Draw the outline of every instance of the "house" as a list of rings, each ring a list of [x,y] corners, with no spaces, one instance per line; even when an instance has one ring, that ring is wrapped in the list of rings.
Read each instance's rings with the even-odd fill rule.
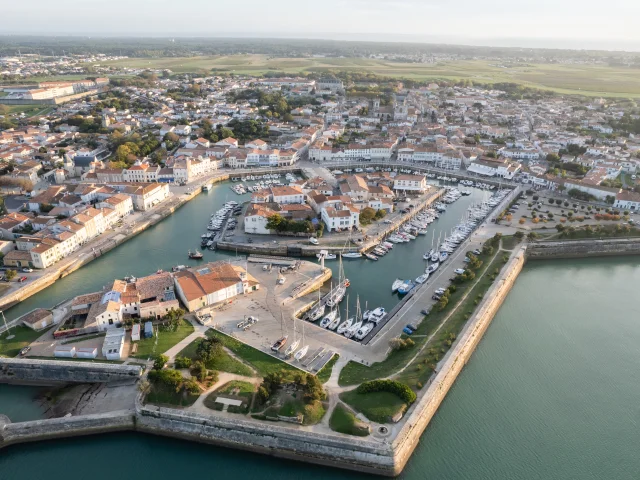
[[[240,266],[236,266],[226,262],[214,262],[192,269],[184,270],[175,274],[174,280],[177,294],[190,313],[200,308],[230,300],[239,295],[243,295],[259,289],[259,283]]]
[[[616,194],[616,198],[613,207],[623,210],[637,211],[640,210],[640,194],[633,192],[627,191],[623,191]]]
[[[51,311],[42,308],[38,308],[26,314],[20,318],[22,324],[29,328],[33,330],[38,331],[42,330],[53,324],[53,316]]]
[[[0,218],[0,238],[8,240],[12,240],[19,237],[22,233],[15,233],[26,227],[30,224],[30,218],[20,213],[10,213],[1,217]]]
[[[402,174],[395,177],[393,187],[394,190],[399,191],[421,193],[425,192],[429,188],[427,185],[425,176],[419,175]]]
[[[193,128],[189,125],[177,125],[173,133],[183,136],[191,135],[192,129]]]
[[[511,179],[520,171],[521,167],[519,163],[511,161],[505,158],[500,158],[483,157],[471,162],[467,169],[472,173],[476,173],[480,175],[493,177],[494,176],[502,177],[506,179]]]
[[[359,215],[359,211],[357,208],[349,204],[337,203],[332,206],[323,207],[321,210],[321,219],[324,222],[328,232],[350,230],[353,228],[360,229]]]
[[[108,331],[105,337],[102,348],[102,355],[108,360],[120,360],[123,358],[125,339],[126,331],[123,329],[114,329],[109,331]]]
[[[267,229],[268,218],[272,215],[278,212],[272,210],[268,206],[256,203],[251,203],[245,212],[244,223],[244,229],[245,233],[260,234],[270,234],[271,230]]]
[[[152,208],[166,199],[170,196],[169,185],[164,183],[152,183],[143,185],[127,186],[121,192],[131,197],[135,210],[145,211]]]
[[[13,250],[4,255],[2,260],[5,267],[11,267],[16,268],[29,267],[34,267],[34,264],[32,262],[32,256],[29,251],[19,250]]]
[[[284,186],[280,187],[270,187],[272,197],[272,201],[279,204],[289,204],[293,203],[297,204],[301,204],[305,202],[305,196],[300,187],[294,186]]]

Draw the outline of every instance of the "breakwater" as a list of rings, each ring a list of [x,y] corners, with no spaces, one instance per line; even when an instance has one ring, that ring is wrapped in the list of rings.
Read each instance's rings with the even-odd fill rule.
[[[530,243],[527,249],[527,258],[533,260],[538,259],[561,258],[575,258],[626,255],[640,255],[640,238],[593,238],[595,239],[573,240],[562,240],[534,242]]]
[[[514,251],[509,260],[475,312],[464,328],[455,344],[442,361],[435,376],[428,385],[426,391],[410,409],[406,418],[404,425],[393,442],[395,473],[399,475],[417,446],[421,436],[465,365],[467,363],[516,280],[525,263],[525,248]]]

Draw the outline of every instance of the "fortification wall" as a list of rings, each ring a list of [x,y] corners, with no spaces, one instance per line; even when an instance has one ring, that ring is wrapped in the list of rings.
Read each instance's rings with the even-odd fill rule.
[[[114,381],[133,380],[140,378],[142,371],[142,367],[116,364],[93,363],[74,361],[41,360],[29,359],[0,359],[0,383],[23,383],[49,385],[60,383],[102,383]]]

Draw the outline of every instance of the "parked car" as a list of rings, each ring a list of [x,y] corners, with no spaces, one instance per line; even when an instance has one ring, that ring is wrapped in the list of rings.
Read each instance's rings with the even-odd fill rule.
[[[18,281],[18,282],[22,283],[26,281],[27,279],[27,277],[25,276],[23,276],[19,278]]]
[[[22,270],[22,272],[27,273],[32,273],[33,271],[33,269],[28,267],[23,267]]]
[[[426,316],[430,314],[431,310],[431,307],[429,307],[421,310],[420,313]]]
[[[458,275],[464,274],[465,272],[465,270],[461,268],[457,268],[459,269],[454,270],[454,273]]]
[[[314,245],[318,245],[318,243],[319,243],[317,239],[313,237],[310,237],[309,239],[309,243],[313,244]]]
[[[403,333],[404,333],[408,335],[412,335],[414,332],[410,329],[406,327],[404,328],[403,329]]]
[[[472,253],[475,255],[480,255],[482,252],[478,249],[474,249]]]
[[[436,294],[435,293],[432,297],[433,300],[438,301],[440,300],[441,296],[442,295]]]
[[[25,346],[27,347],[22,348],[19,353],[20,356],[25,356],[31,349],[31,347],[29,346]]]

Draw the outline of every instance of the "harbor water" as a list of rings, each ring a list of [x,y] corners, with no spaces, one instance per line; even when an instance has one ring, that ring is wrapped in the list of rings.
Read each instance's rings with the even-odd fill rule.
[[[638,416],[640,345],[640,325],[634,312],[635,287],[640,281],[640,260],[630,257],[616,259],[559,260],[528,263],[479,346],[429,426],[401,477],[406,480],[441,479],[604,479],[636,479],[640,469]],[[364,475],[176,440],[130,433],[13,446],[0,451],[0,477],[10,479],[21,477],[60,480],[67,477],[70,464],[75,472],[89,472],[94,480],[113,479],[114,470],[95,468],[97,459],[118,458],[117,469],[127,478],[179,478],[209,475],[266,479],[303,478],[365,479]],[[0,412],[7,409],[7,398],[0,389]],[[25,402],[31,396],[25,391]]]
[[[636,452],[640,437],[637,406],[640,395],[640,325],[634,312],[635,287],[640,280],[640,261],[634,257],[600,259],[539,261],[527,264],[490,328],[431,423],[401,477],[405,479],[567,479],[637,478],[640,462]],[[210,475],[268,479],[292,477],[354,479],[365,475],[270,458],[261,455],[140,434],[126,433],[12,446],[0,451],[0,479],[29,478],[63,479],[72,471],[86,473],[96,480],[115,477],[149,479]],[[196,264],[186,259],[186,250],[196,248],[209,215],[225,201],[241,199],[224,183],[186,204],[176,214],[7,312],[10,319],[34,308],[51,306],[73,295],[98,290],[109,280],[130,275],[141,276],[179,264]],[[360,295],[361,305],[393,307],[399,298],[391,294],[391,282],[396,278],[415,278],[425,269],[421,254],[430,248],[432,233],[449,232],[460,220],[469,203],[481,200],[484,192],[477,190],[448,207],[446,214],[430,226],[429,234],[409,244],[401,244],[376,263],[365,259],[345,261],[345,274],[350,280],[350,312],[355,304],[355,293]],[[30,387],[0,386],[0,412],[17,421],[39,418],[43,413],[33,400],[38,391]],[[96,468],[100,459],[118,458],[110,469]],[[228,254],[206,251],[205,260],[228,258]],[[337,270],[337,262],[326,263]]]

